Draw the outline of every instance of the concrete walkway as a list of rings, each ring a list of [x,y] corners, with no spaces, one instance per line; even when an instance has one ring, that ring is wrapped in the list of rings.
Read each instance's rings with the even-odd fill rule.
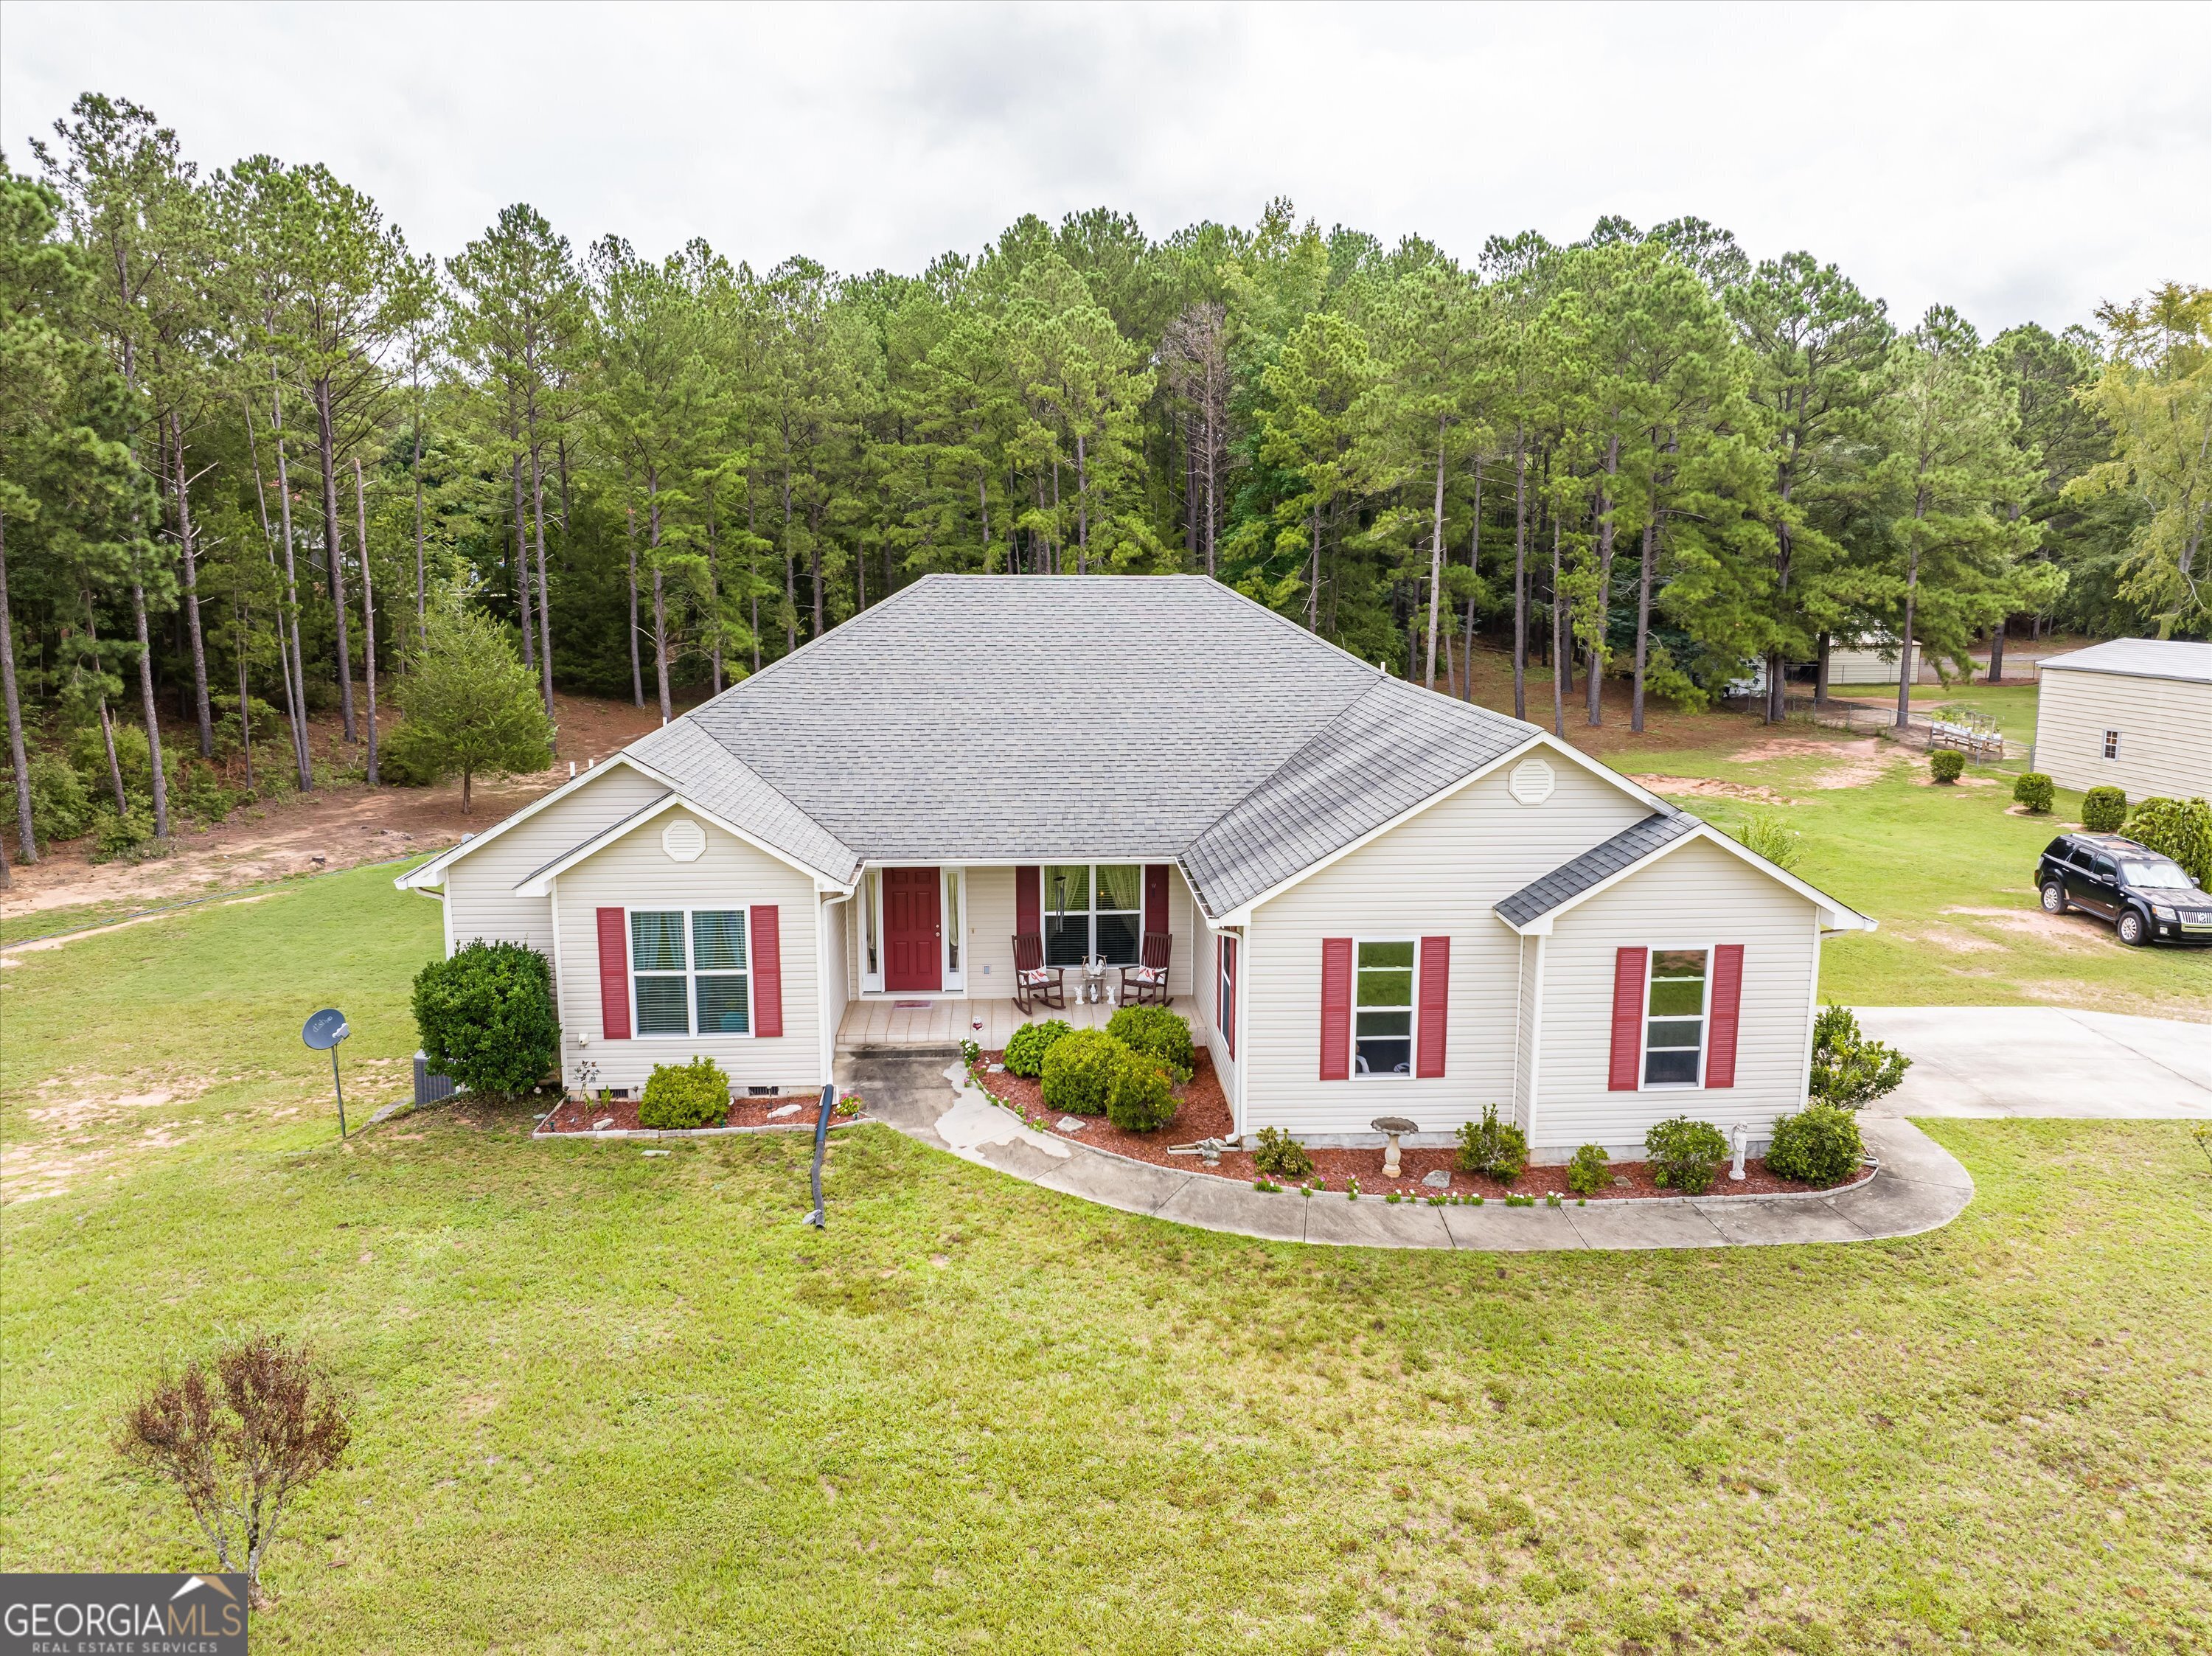
[[[1915,1060],[1899,1089],[1869,1109],[1883,1116],[2032,1117],[2089,1119],[2212,1119],[2212,1024],[2045,1007],[1855,1008],[1863,1032],[1904,1051]]]
[[[1213,1230],[1273,1240],[1346,1245],[1504,1251],[1708,1247],[1808,1242],[1851,1242],[1917,1234],[1945,1225],[1969,1204],[1974,1184],[1964,1168],[1908,1121],[1884,1118],[1863,1121],[1868,1146],[1882,1165],[1871,1181],[1833,1196],[1738,1197],[1595,1202],[1583,1207],[1429,1206],[1423,1203],[1390,1204],[1375,1197],[1352,1202],[1340,1193],[1261,1192],[1239,1181],[1141,1163],[1030,1129],[966,1083],[957,1059],[919,1053],[851,1055],[839,1060],[838,1082],[865,1097],[869,1114],[927,1143],[1037,1185],[1116,1209]]]

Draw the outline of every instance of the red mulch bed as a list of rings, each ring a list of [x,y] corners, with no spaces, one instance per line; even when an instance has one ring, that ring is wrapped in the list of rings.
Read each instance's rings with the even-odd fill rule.
[[[1196,1156],[1170,1156],[1169,1146],[1231,1133],[1234,1119],[1207,1052],[1199,1051],[1193,1080],[1176,1089],[1179,1110],[1171,1124],[1151,1134],[1127,1133],[1101,1117],[1088,1118],[1081,1132],[1060,1134],[1056,1125],[1061,1115],[1043,1107],[1039,1080],[987,1069],[1004,1058],[1001,1052],[984,1052],[976,1069],[984,1089],[1049,1132],[1144,1162],[1253,1184],[1258,1177],[1250,1151],[1224,1151],[1218,1164],[1210,1167]],[[1343,1190],[1348,1179],[1357,1177],[1362,1194],[1385,1195],[1394,1190],[1416,1198],[1443,1193],[1500,1198],[1508,1194],[1538,1197],[1551,1193],[1573,1200],[1565,1165],[1529,1166],[1512,1186],[1455,1169],[1454,1147],[1406,1148],[1401,1150],[1400,1179],[1387,1181],[1382,1175],[1383,1149],[1378,1143],[1373,1149],[1309,1148],[1317,1177],[1328,1189]],[[1756,1157],[1747,1159],[1745,1180],[1731,1180],[1723,1168],[1708,1195],[1775,1194],[1830,1188],[1772,1175]],[[1593,1200],[1674,1196],[1680,1193],[1657,1186],[1642,1162],[1615,1162],[1608,1167],[1613,1181],[1588,1198]],[[1422,1176],[1440,1168],[1451,1175],[1448,1193],[1421,1184]]]
[[[539,1131],[556,1133],[589,1133],[604,1122],[607,1130],[638,1131],[640,1101],[634,1098],[586,1101],[564,1100],[540,1125]],[[818,1094],[786,1094],[781,1096],[747,1097],[734,1101],[726,1119],[718,1125],[734,1127],[795,1124],[811,1130],[817,1119]],[[770,1110],[796,1103],[798,1112],[770,1119]]]

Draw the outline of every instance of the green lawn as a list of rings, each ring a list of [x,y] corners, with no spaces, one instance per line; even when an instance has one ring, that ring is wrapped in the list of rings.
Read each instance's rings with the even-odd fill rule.
[[[650,1157],[635,1147],[530,1144],[523,1113],[451,1110],[333,1143],[325,1070],[297,1044],[298,1021],[322,1003],[349,1013],[349,1076],[402,1077],[408,975],[436,947],[436,909],[365,870],[72,943],[0,974],[0,1097],[9,1155],[66,1188],[0,1210],[0,1561],[6,1568],[180,1568],[205,1563],[179,1509],[119,1471],[105,1446],[118,1406],[151,1368],[252,1325],[307,1335],[331,1357],[358,1400],[356,1451],[301,1507],[256,1648],[315,1650],[1180,1651],[2170,1649],[2212,1641],[2212,1336],[2205,1164],[2179,1125],[1946,1123],[1936,1129],[1981,1186],[1965,1216],[1932,1236],[1851,1248],[1509,1257],[1316,1250],[1194,1233],[1087,1206],[863,1127],[833,1155],[827,1234],[805,1230],[804,1140],[733,1140]]]
[[[2122,946],[2110,927],[2078,913],[2057,919],[2041,914],[2033,882],[2038,855],[2063,825],[2079,825],[2080,794],[2059,790],[2055,815],[2036,818],[2009,814],[2011,772],[1972,765],[1960,786],[1930,786],[1924,757],[1883,744],[1878,776],[1857,786],[1818,786],[1846,748],[1839,737],[1832,752],[1744,763],[1710,749],[1634,755],[1630,769],[1681,778],[1708,778],[1765,790],[1789,803],[1679,794],[1677,802],[1732,832],[1750,815],[1769,815],[1801,837],[1800,876],[1880,921],[1878,931],[1831,938],[1823,948],[1822,994],[1853,1004],[2013,1004],[2038,1002],[2200,1021],[2212,1019],[2212,950]]]

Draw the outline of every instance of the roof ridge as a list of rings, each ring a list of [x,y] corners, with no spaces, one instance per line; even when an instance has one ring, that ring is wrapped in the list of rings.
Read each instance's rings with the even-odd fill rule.
[[[1195,832],[1176,855],[1182,856],[1210,834],[1212,831],[1283,773],[1291,767],[1353,714],[1358,708],[1381,688],[1381,683],[1371,682],[1362,688],[1333,714],[1300,745]],[[1388,674],[1380,676],[1387,681]]]

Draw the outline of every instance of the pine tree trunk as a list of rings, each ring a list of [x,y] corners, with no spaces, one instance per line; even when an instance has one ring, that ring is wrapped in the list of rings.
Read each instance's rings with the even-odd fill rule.
[[[193,669],[193,691],[201,758],[212,760],[214,745],[203,627],[197,588],[197,549],[190,507],[187,458],[180,415],[173,410],[170,418],[175,468],[174,479],[184,579],[184,605]]]
[[[1995,622],[1991,637],[1990,664],[1986,675],[1986,682],[1993,686],[2002,682],[2003,657],[2008,617],[2001,615]]]
[[[659,545],[659,519],[657,498],[657,473],[648,469],[649,546],[652,555],[653,599],[657,684],[659,713],[664,725],[672,715],[669,682],[663,573],[657,554]]]
[[[281,388],[272,363],[272,434],[278,474],[284,599],[276,629],[299,786],[303,793],[313,787],[312,761],[304,691],[304,674],[297,621],[299,608],[288,471],[282,416]],[[250,442],[252,435],[250,405],[246,403],[246,421]],[[265,501],[260,503],[265,536],[268,531]],[[257,453],[255,462],[258,494],[260,485]],[[289,626],[290,643],[288,655],[285,640]]]
[[[349,612],[343,570],[332,422],[330,409],[329,385],[327,378],[315,382],[315,395],[323,488],[326,552],[330,593],[336,616],[336,646],[344,736],[349,743],[358,740],[351,672]]]
[[[1438,637],[1444,602],[1443,586],[1444,567],[1443,543],[1445,473],[1444,422],[1440,416],[1438,456],[1435,479],[1425,677],[1425,687],[1433,691],[1435,685]]]
[[[1087,462],[1085,434],[1079,429],[1075,434],[1077,466],[1079,482],[1079,574],[1088,575],[1088,528]]]
[[[1656,509],[1644,527],[1639,564],[1637,636],[1632,701],[1631,731],[1641,734],[1644,729],[1645,678],[1648,658],[1649,628],[1654,570]]]
[[[723,687],[723,645],[720,600],[718,541],[713,490],[710,486],[707,493],[707,529],[711,684],[713,695],[720,695]]]
[[[1553,513],[1553,543],[1552,552],[1552,614],[1551,639],[1553,660],[1554,735],[1564,737],[1564,713],[1567,676],[1571,658],[1571,631],[1568,627],[1567,607],[1561,589],[1561,519],[1556,511]]]
[[[1527,614],[1526,543],[1526,486],[1527,457],[1524,431],[1516,427],[1514,579],[1514,644],[1513,658],[1515,718],[1526,719]]]
[[[784,530],[782,551],[784,566],[787,632],[787,655],[796,651],[796,616],[797,618],[794,559],[790,543],[793,518],[789,468],[787,459],[782,480],[781,496]]]
[[[234,616],[237,622],[239,645],[235,652],[239,675],[240,731],[245,786],[249,793],[254,790],[247,652],[247,644],[250,635],[250,618],[242,604],[234,605]]]
[[[98,700],[106,755],[110,770],[112,787],[118,820],[127,816],[127,801],[113,737],[112,720],[105,696]]]
[[[1310,632],[1317,633],[1319,597],[1321,583],[1321,544],[1318,499],[1310,510],[1310,546],[1309,579],[1308,622]]]
[[[1917,665],[1914,654],[1914,632],[1919,549],[1918,525],[1925,518],[1926,499],[1924,489],[1916,494],[1913,537],[1908,545],[1907,571],[1899,658],[1899,681],[1893,727],[1901,733],[1909,728],[1911,697]]]
[[[1615,503],[1613,489],[1618,473],[1620,439],[1617,434],[1609,438],[1605,470],[1606,480],[1598,497],[1598,613],[1596,635],[1587,649],[1586,722],[1591,728],[1602,726],[1602,687],[1606,643],[1609,628],[1611,577],[1615,552]]]
[[[361,577],[363,609],[367,728],[366,781],[371,788],[379,785],[379,731],[377,721],[377,689],[373,583],[367,533],[364,482],[362,465],[357,457],[352,463],[356,494],[357,546],[362,566]]]
[[[632,673],[634,706],[644,707],[639,646],[639,618],[637,572],[635,533],[635,507],[626,508],[628,562],[628,589],[629,657]]]
[[[0,516],[0,697],[4,702],[10,760],[14,773],[19,844],[22,859],[27,865],[39,861],[33,818],[31,790],[15,664],[15,654],[7,581],[4,516]]]
[[[518,600],[524,664],[535,676],[538,664],[522,487],[520,456],[519,452],[511,461],[514,558],[514,584]]]
[[[421,468],[422,446],[420,398],[418,394],[413,436],[410,467],[415,494],[415,595],[417,614],[419,642],[428,647],[427,619],[424,497]]]
[[[1462,652],[1460,689],[1462,701],[1471,703],[1476,604],[1474,589],[1480,580],[1480,540],[1481,524],[1481,463],[1479,456],[1475,464],[1469,563],[1470,575],[1475,578],[1471,588],[1466,615],[1464,636]]]
[[[540,452],[534,443],[531,451],[532,501],[538,605],[539,653],[543,698],[549,721],[555,717],[552,655],[543,482]]]
[[[134,618],[139,652],[138,664],[143,715],[149,741],[155,836],[158,840],[168,838],[168,822],[167,786],[151,664],[151,653],[143,585],[134,560],[131,585]]]

